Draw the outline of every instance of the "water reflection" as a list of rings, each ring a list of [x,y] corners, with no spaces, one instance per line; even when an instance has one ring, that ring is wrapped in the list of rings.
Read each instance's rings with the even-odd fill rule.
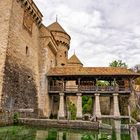
[[[41,131],[40,130],[36,132],[36,140],[131,140],[130,136],[129,131],[124,131],[126,132],[122,131],[121,133],[121,121],[119,120],[115,120],[113,121],[114,125],[114,131],[108,130],[110,131],[106,131],[100,130],[99,132],[87,131],[83,131],[69,130],[65,131],[67,130],[52,129]]]
[[[110,131],[104,130],[96,131],[75,130],[53,129],[55,128],[47,129],[43,129],[45,130],[35,128],[20,126],[13,126],[11,127],[6,127],[0,128],[0,140],[132,140],[134,139],[130,139],[130,136],[129,131],[120,131],[120,129],[114,129],[114,131],[108,130]],[[132,138],[135,138],[133,137],[137,135],[132,135]],[[119,124],[118,123],[116,128],[118,128]],[[118,122],[114,122],[115,124]],[[134,129],[131,130],[134,131]],[[140,140],[140,135],[139,138]]]
[[[36,140],[130,140],[130,138],[129,133],[122,133],[121,135],[120,131],[116,130],[113,132],[107,132],[101,131],[97,133],[98,132],[87,132],[83,131],[82,133],[78,131],[79,132],[70,131],[54,130],[50,130],[52,129],[48,130],[47,129],[47,133],[45,129],[44,132],[39,130],[39,131],[36,132]]]
[[[48,137],[48,131],[38,130],[36,133],[36,140],[42,140],[40,139],[44,140],[43,139]]]
[[[121,140],[121,120],[114,120],[114,126],[116,138],[116,140]]]

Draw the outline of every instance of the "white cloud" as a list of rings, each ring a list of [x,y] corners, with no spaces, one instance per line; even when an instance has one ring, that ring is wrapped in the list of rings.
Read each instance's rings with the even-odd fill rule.
[[[62,0],[34,0],[43,14],[44,16],[44,21],[43,21],[46,26],[50,24],[55,21],[55,17],[58,15],[58,20],[65,30],[69,33],[72,38],[71,43],[71,48],[69,52],[69,56],[73,54],[74,50],[76,50],[76,53],[81,60],[85,66],[107,66],[113,60],[117,59],[121,59],[127,63],[130,67],[136,64],[140,64],[140,20],[139,16],[140,10],[140,0],[124,0],[126,1],[118,0],[87,0],[85,3],[85,0],[66,0],[68,1]]]

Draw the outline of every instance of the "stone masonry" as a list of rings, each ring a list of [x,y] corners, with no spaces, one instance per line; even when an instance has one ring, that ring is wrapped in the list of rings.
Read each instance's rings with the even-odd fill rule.
[[[33,116],[43,117],[49,117],[50,113],[50,98],[48,94],[48,79],[46,78],[46,74],[51,67],[60,66],[66,65],[70,40],[69,36],[57,22],[47,27],[42,24],[42,15],[37,7],[32,0],[6,0],[0,3],[0,29],[1,33],[0,40],[0,106],[5,110],[13,111],[21,109],[33,109],[34,111]]]
[[[105,75],[108,75],[112,82],[112,75],[121,75],[125,76],[130,74],[138,77],[138,75],[131,73],[126,69],[104,68],[88,68],[84,67],[80,60],[79,60],[75,54],[70,58],[68,60],[68,51],[70,47],[70,42],[71,38],[65,30],[61,26],[57,21],[46,27],[42,22],[43,15],[32,0],[1,0],[0,3],[0,71],[0,109],[9,111],[10,112],[21,111],[25,111],[26,117],[33,117],[48,118],[52,115],[58,115],[58,118],[65,118],[66,112],[66,93],[66,89],[69,94],[77,92],[76,96],[75,101],[77,108],[77,113],[76,115],[77,119],[82,119],[82,97],[83,95],[80,90],[80,83],[81,85],[81,89],[87,85],[84,84],[91,84],[87,86],[89,87],[93,90],[96,85],[95,82],[99,79],[98,75],[102,75],[103,79]],[[99,117],[101,116],[101,111],[106,113],[106,109],[102,109],[100,105],[100,93],[95,93],[95,103],[94,114]],[[119,101],[118,94],[114,94],[113,97],[114,115],[118,116],[120,115],[119,106]],[[50,95],[49,93],[51,86],[58,91],[60,91],[58,95]],[[52,73],[54,69],[54,75],[49,75],[50,70]],[[90,76],[90,80],[85,76]],[[94,73],[99,71],[100,73],[96,74]],[[103,108],[109,108],[108,105]],[[83,80],[79,77],[82,76]],[[70,86],[75,88],[69,88]],[[60,72],[60,74],[56,75]],[[88,81],[85,83],[83,82]]]

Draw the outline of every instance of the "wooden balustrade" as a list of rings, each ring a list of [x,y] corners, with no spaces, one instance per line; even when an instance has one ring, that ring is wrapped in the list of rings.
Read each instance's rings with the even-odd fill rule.
[[[65,88],[64,90],[62,85],[60,86],[50,86],[49,91],[64,91],[62,90],[67,91],[117,91],[115,90],[120,91],[130,91],[130,87],[126,87],[122,86],[116,88],[115,86],[91,86],[85,85],[87,86],[81,85],[80,85],[78,89],[78,86],[73,86],[65,87]]]
[[[49,91],[63,91],[63,86],[50,86]]]
[[[95,86],[82,86],[82,84],[79,88],[80,91],[96,91],[97,87]]]

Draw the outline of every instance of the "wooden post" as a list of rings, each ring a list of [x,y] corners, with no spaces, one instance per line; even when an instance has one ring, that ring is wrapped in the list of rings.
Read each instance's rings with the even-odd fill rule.
[[[66,91],[66,80],[64,80],[64,91]]]
[[[64,78],[61,79],[62,83],[62,87],[61,91],[64,92]]]
[[[80,91],[80,78],[78,78],[78,91]]]
[[[117,93],[119,90],[119,88],[116,82],[116,78],[114,78],[114,88]]]
[[[48,78],[48,91],[50,91],[51,90],[50,85],[50,78]]]
[[[98,91],[98,87],[97,83],[98,79],[96,77],[96,91]]]

